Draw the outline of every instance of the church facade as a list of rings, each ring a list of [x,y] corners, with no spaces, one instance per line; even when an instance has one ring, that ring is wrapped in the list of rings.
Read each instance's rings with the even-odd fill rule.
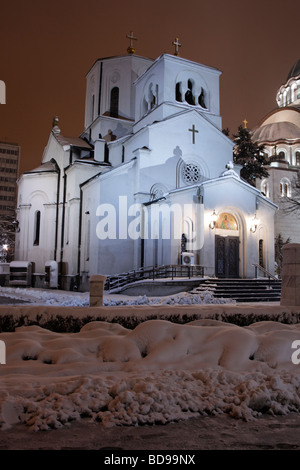
[[[265,152],[269,159],[269,165],[268,167],[269,177],[258,182],[257,187],[271,200],[278,206],[278,210],[275,215],[275,236],[281,235],[285,242],[288,238],[291,243],[300,243],[300,228],[299,219],[296,212],[292,213],[288,210],[289,206],[286,201],[287,196],[293,198],[295,195],[294,183],[300,169],[300,58],[291,69],[287,76],[285,83],[281,85],[277,92],[276,97],[277,107],[265,116],[253,131],[253,139],[257,142],[265,145]]]
[[[187,60],[176,55],[164,54],[154,60],[135,55],[132,50],[124,56],[110,57],[97,60],[86,75],[85,129],[79,138],[64,137],[57,119],[53,124],[40,166],[22,175],[18,182],[18,214],[19,230],[17,234],[15,259],[33,262],[35,276],[45,273],[45,265],[53,261],[58,267],[59,287],[66,289],[78,288],[85,291],[90,276],[96,274],[112,275],[137,269],[143,266],[177,265],[185,262],[203,266],[205,276],[254,278],[255,264],[259,264],[270,272],[274,272],[274,217],[277,206],[257,189],[244,182],[239,175],[240,168],[232,163],[233,143],[222,131],[222,119],[220,113],[219,81],[221,73],[218,69]]]

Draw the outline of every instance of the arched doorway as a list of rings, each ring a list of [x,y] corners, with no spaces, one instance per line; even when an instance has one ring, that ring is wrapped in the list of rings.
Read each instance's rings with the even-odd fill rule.
[[[227,212],[223,212],[218,215],[215,228],[216,229],[215,242],[215,273],[216,277],[225,278],[239,278],[239,261],[240,257],[239,254],[240,248],[239,228],[237,220],[233,215]]]

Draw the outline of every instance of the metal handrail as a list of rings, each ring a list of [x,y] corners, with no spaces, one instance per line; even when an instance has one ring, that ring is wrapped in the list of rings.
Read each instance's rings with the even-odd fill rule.
[[[176,277],[187,277],[189,278],[198,276],[203,277],[204,275],[204,267],[199,265],[163,265],[161,266],[155,266],[143,267],[136,270],[109,276],[107,276],[105,284],[105,290],[110,290],[116,288],[122,287],[132,282],[146,279],[150,279],[154,280],[158,278],[166,278],[170,277],[172,280]]]
[[[268,278],[270,282],[271,279],[274,280],[278,281],[278,278],[265,269],[264,267],[258,264],[253,263],[252,265],[255,267],[255,275],[256,279],[258,276],[257,274],[258,270],[262,271]]]

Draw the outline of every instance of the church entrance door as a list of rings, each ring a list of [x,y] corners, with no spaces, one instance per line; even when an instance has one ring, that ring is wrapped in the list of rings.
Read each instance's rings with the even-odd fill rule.
[[[235,278],[239,277],[239,237],[235,236],[231,236],[223,237],[225,236],[216,235],[215,244],[215,276],[223,278]]]

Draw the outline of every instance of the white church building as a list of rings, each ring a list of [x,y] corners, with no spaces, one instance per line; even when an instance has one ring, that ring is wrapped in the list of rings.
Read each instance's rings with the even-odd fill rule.
[[[187,263],[202,266],[206,276],[245,278],[254,277],[255,263],[274,273],[274,215],[278,207],[258,190],[239,178],[239,168],[232,164],[233,143],[222,131],[222,119],[220,113],[219,83],[221,72],[217,69],[184,59],[177,54],[163,54],[155,60],[137,56],[130,48],[127,55],[98,59],[87,73],[86,80],[85,124],[82,136],[73,138],[64,136],[56,118],[39,167],[24,173],[18,180],[18,231],[16,235],[16,260],[31,262],[36,280],[45,273],[45,266],[52,262],[58,265],[59,288],[87,290],[89,277],[95,274],[113,275],[149,266],[176,265]]]

